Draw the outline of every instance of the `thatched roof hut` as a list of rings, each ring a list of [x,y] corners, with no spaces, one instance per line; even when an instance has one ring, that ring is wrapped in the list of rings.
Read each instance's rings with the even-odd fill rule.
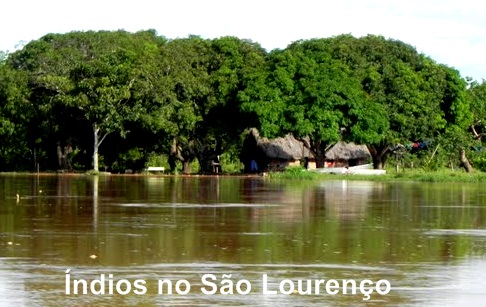
[[[345,162],[350,166],[359,164],[367,162],[371,157],[371,155],[366,145],[359,145],[352,143],[338,142],[330,149],[326,153],[326,159],[332,161],[340,161]]]
[[[250,170],[251,161],[255,161],[257,163],[259,170],[267,170],[282,169],[291,164],[300,164],[300,161],[307,159],[311,160],[313,157],[309,150],[303,146],[303,143],[296,139],[290,134],[289,134],[284,137],[279,137],[271,140],[260,136],[258,130],[252,127],[249,132],[244,141],[242,150],[240,155],[240,159],[245,166],[245,171],[249,172]]]

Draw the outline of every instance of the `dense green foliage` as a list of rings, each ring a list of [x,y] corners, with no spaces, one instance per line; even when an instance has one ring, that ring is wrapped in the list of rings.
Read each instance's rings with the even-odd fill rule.
[[[302,139],[306,145],[316,155],[318,167],[322,166],[324,161],[326,148],[342,139],[360,142],[366,144],[380,141],[383,134],[388,128],[388,122],[385,116],[385,108],[367,95],[363,90],[359,79],[354,76],[354,72],[351,67],[341,60],[334,58],[329,46],[330,41],[326,39],[321,39],[294,43],[284,51],[276,50],[269,55],[268,68],[262,72],[263,76],[248,89],[243,108],[256,113],[260,121],[263,134],[272,136],[284,133],[291,133],[295,136]]]
[[[469,101],[465,98],[466,83],[455,70],[439,64],[419,53],[412,47],[401,42],[377,36],[368,36],[360,39],[347,35],[335,37],[296,42],[283,51],[276,51],[270,54],[269,66],[256,89],[249,89],[244,107],[258,114],[263,135],[272,135],[290,132],[297,136],[310,136],[309,149],[318,157],[322,158],[328,145],[342,139],[368,145],[376,168],[382,168],[388,156],[397,143],[423,140],[436,138],[448,128],[458,126],[463,129],[470,120]]]
[[[486,84],[462,79],[456,70],[435,62],[403,42],[370,35],[360,38],[344,35],[328,38],[297,41],[285,49],[267,52],[255,43],[233,37],[224,37],[210,40],[195,36],[170,41],[151,30],[133,33],[123,31],[75,32],[64,34],[49,34],[26,45],[17,52],[0,54],[0,170],[52,170],[64,168],[122,171],[126,169],[139,170],[159,160],[174,172],[181,167],[183,172],[190,173],[192,162],[197,161],[201,172],[212,172],[212,161],[221,156],[234,172],[238,166],[237,158],[245,129],[257,127],[263,136],[274,137],[291,133],[313,152],[319,165],[323,164],[326,150],[338,140],[351,141],[368,146],[376,168],[382,168],[398,144],[431,140],[433,146],[427,151],[403,155],[409,161],[422,157],[426,168],[458,165],[462,149],[478,167],[484,168],[481,139],[486,130]]]

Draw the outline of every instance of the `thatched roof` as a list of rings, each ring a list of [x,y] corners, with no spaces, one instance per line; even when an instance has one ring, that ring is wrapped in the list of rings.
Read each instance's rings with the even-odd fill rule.
[[[260,137],[257,129],[254,128],[249,131],[257,142],[257,147],[262,150],[265,155],[269,158],[275,159],[290,160],[298,160],[302,159],[306,157],[313,157],[309,150],[303,146],[303,143],[296,139],[290,134],[286,135],[285,137],[281,137],[270,140],[269,139]]]
[[[368,149],[366,145],[357,145],[353,143],[338,142],[330,149],[326,153],[326,158],[330,160],[341,160],[362,159],[369,159],[371,156]]]
[[[301,160],[306,157],[310,158],[314,158],[313,154],[304,146],[302,142],[298,140],[290,134],[285,136],[269,140],[268,138],[260,137],[258,130],[254,128],[249,131],[249,135],[256,143],[256,147],[260,149],[265,155],[267,157],[271,159],[292,160]],[[371,156],[366,146],[364,145],[357,145],[353,143],[338,142],[330,149],[326,153],[326,159],[333,160],[369,159]]]

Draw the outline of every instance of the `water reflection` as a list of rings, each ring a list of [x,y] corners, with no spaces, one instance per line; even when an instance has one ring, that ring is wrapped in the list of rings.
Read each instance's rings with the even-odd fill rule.
[[[93,176],[92,178],[93,186],[92,191],[93,189],[93,227],[95,231],[95,233],[98,227],[99,203],[98,199],[99,193],[99,176]]]
[[[473,305],[486,297],[483,293],[484,278],[481,273],[486,262],[486,196],[480,185],[469,185],[327,181],[317,183],[272,181],[261,177],[228,178],[222,177],[195,177],[79,176],[62,175],[58,176],[0,176],[0,294],[10,293],[7,304],[36,305],[51,305],[108,304],[104,299],[93,296],[75,297],[63,295],[64,270],[71,268],[77,277],[91,278],[109,272],[125,278],[144,278],[154,281],[160,276],[189,280],[197,287],[186,297],[161,297],[157,295],[114,297],[108,303],[120,305],[160,305],[168,302],[186,305],[208,304],[231,305],[346,305],[362,303],[362,296],[289,296],[270,298],[261,294],[259,282],[263,273],[271,274],[273,282],[286,278],[296,279],[321,278],[389,279],[395,289],[388,296],[372,298],[370,305],[422,304],[453,305],[465,302]],[[255,281],[255,292],[248,296],[203,296],[197,288],[204,273],[229,274]],[[441,291],[455,294],[440,296]],[[467,292],[475,297],[468,300]]]

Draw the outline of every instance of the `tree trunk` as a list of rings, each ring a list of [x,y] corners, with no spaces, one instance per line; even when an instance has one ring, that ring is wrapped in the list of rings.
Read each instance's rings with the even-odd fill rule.
[[[200,152],[197,157],[200,167],[200,173],[207,174],[219,173],[221,172],[221,168],[219,158],[213,151],[208,151],[206,152]]]
[[[326,148],[322,146],[321,147],[321,142],[313,142],[312,140],[306,141],[308,140],[301,140],[303,143],[304,147],[305,147],[311,152],[315,159],[316,164],[316,168],[324,168],[325,166],[326,156],[325,158],[326,152]]]
[[[374,169],[383,169],[385,166],[388,156],[390,153],[390,146],[388,145],[380,144],[382,145],[375,146],[371,145],[367,145],[369,151],[372,157],[373,165]]]
[[[171,169],[175,165],[175,161],[180,160],[183,165],[182,173],[187,174],[191,172],[191,164],[194,160],[195,156],[193,145],[193,141],[186,144],[181,144],[176,137],[173,137],[170,153],[172,160]],[[173,171],[175,170],[170,170]]]
[[[185,174],[190,174],[191,172],[191,162],[192,161],[186,160],[184,161],[183,162],[183,166],[182,173]]]
[[[176,161],[179,161],[184,162],[184,159],[181,154],[181,151],[178,144],[177,140],[178,139],[174,137],[172,141],[172,142],[170,150],[169,164],[171,169],[171,172],[174,173],[177,171],[177,166]]]
[[[213,149],[200,142],[197,142],[197,148],[196,153],[197,159],[199,163],[200,169],[200,173],[207,174],[212,173],[213,171],[213,161],[215,156],[214,151]]]
[[[99,143],[98,139],[99,135],[99,129],[96,123],[94,123],[93,126],[94,139],[93,156],[93,170],[97,172],[99,171],[98,154]]]
[[[326,159],[324,154],[324,156],[320,155],[315,155],[316,164],[316,168],[324,168],[325,166],[325,161]]]
[[[177,169],[177,162],[176,164],[177,160],[176,157],[172,155],[169,155],[168,159],[168,163],[170,167],[170,171],[171,173],[175,173]]]
[[[222,147],[220,139],[216,139],[216,145],[212,142],[207,142],[195,140],[193,145],[194,149],[193,151],[199,163],[200,169],[200,173],[207,174],[222,173],[222,170],[219,157],[222,153]]]
[[[373,168],[376,169],[383,169],[386,161],[383,156],[377,155],[376,156],[372,156],[373,164]]]
[[[303,146],[307,148],[314,156],[316,163],[316,167],[319,168],[323,168],[325,167],[326,155],[327,150],[331,147],[331,145],[327,143],[319,141],[313,141],[312,139],[308,138],[301,138],[300,140],[303,144]]]
[[[316,160],[316,167],[319,168],[323,168],[325,167],[326,155],[326,150],[327,148],[325,143],[319,142],[315,142],[312,151]],[[311,144],[313,143],[312,141]]]
[[[93,151],[93,170],[97,172],[99,171],[99,155],[98,151],[99,147],[109,133],[109,132],[104,133],[100,140],[99,135],[100,129],[97,124],[98,123],[93,123],[93,132],[94,136]]]
[[[469,173],[474,171],[473,167],[472,166],[468,160],[466,156],[465,150],[463,149],[461,149],[460,154],[460,160],[465,170]]]

